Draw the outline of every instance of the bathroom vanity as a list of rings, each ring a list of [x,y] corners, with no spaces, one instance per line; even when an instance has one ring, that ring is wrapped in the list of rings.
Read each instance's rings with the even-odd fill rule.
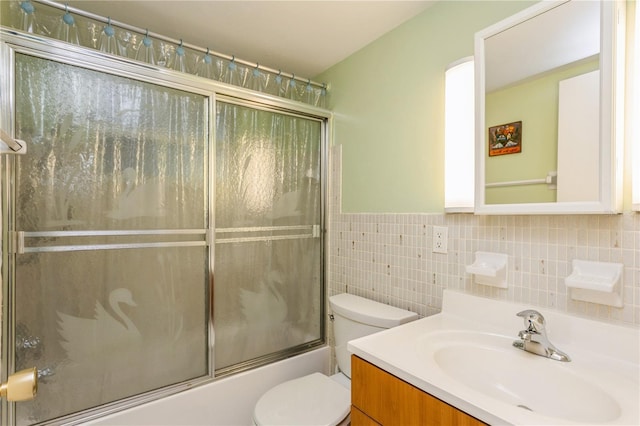
[[[448,425],[471,426],[486,424],[448,404],[411,385],[364,360],[352,354],[352,396],[351,425],[356,426],[383,425]]]
[[[640,328],[605,323],[532,306],[484,298],[445,289],[442,313],[348,342],[348,348],[352,355],[352,421],[353,425],[392,424],[529,425],[593,424],[604,425],[640,424]],[[546,321],[546,331],[549,341],[570,357],[569,363],[530,353],[515,346],[524,327],[523,318],[516,315],[531,308],[540,310]]]

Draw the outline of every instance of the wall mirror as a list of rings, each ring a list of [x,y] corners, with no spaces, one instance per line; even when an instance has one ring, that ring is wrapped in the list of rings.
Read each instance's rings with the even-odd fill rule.
[[[479,214],[542,214],[615,213],[621,209],[621,166],[623,125],[624,41],[624,1],[543,1],[475,34],[476,85],[476,182],[475,211]]]

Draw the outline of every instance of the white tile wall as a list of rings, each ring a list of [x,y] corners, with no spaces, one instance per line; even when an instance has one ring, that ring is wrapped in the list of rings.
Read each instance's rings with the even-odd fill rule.
[[[565,312],[609,322],[640,326],[640,213],[628,212],[618,215],[484,216],[465,214],[343,214],[340,210],[341,154],[340,145],[332,148],[330,158],[328,271],[329,295],[348,292],[410,310],[427,317],[441,310],[443,289],[452,288],[495,299],[502,299]],[[573,259],[624,263],[624,308],[618,308],[571,300],[563,279],[570,274]],[[464,266],[473,263],[474,251],[490,251],[508,254],[508,290],[474,284]],[[448,227],[448,254],[431,253],[433,225]]]

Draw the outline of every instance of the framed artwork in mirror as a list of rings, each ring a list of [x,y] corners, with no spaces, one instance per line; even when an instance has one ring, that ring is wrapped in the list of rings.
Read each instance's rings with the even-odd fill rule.
[[[508,123],[489,127],[488,135],[489,149],[489,157],[509,154],[520,153],[522,149],[522,121],[518,121],[516,122]]]

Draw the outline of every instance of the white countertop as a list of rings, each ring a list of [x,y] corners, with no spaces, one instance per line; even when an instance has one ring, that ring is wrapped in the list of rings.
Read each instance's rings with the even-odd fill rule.
[[[640,329],[610,324],[581,318],[527,305],[498,301],[445,290],[442,313],[348,342],[348,348],[352,353],[457,408],[489,424],[619,424],[640,425]],[[431,343],[444,333],[460,337],[471,336],[473,341],[488,335],[505,346],[499,349],[511,357],[526,357],[528,372],[531,378],[531,367],[566,373],[611,397],[617,413],[613,416],[607,415],[604,421],[588,416],[589,408],[597,411],[598,407],[582,407],[587,417],[577,421],[575,416],[552,416],[541,414],[540,410],[530,411],[467,385],[442,369],[429,349]],[[530,354],[510,346],[510,342],[517,339],[518,332],[523,329],[523,320],[515,314],[526,309],[535,309],[544,315],[549,339],[556,347],[569,355],[573,361],[566,363]],[[557,391],[555,380],[533,384],[535,392]],[[579,404],[581,389],[568,389],[567,393],[574,392],[574,400]],[[482,364],[470,368],[483,369]],[[486,368],[501,368],[494,365]],[[523,382],[527,380],[523,373]]]

